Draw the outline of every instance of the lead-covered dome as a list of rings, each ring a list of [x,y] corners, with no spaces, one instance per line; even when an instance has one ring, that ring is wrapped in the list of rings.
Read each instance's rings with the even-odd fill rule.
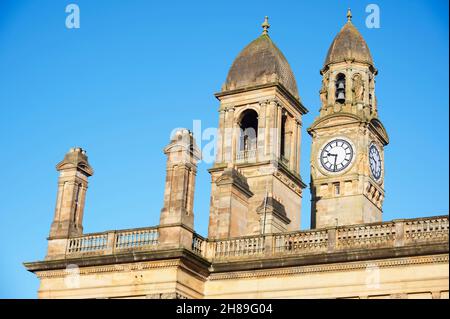
[[[351,12],[349,11],[347,15],[348,19],[347,23],[343,27],[337,35],[329,48],[327,56],[325,60],[324,67],[326,67],[330,64],[334,63],[343,62],[347,60],[353,60],[357,62],[367,63],[373,66],[373,62],[371,54],[366,42],[360,33],[351,21]]]
[[[293,73],[287,60],[283,54],[274,43],[269,36],[267,30],[270,27],[266,18],[262,26],[264,30],[262,35],[253,41],[243,49],[233,63],[222,90],[224,91],[247,88],[270,83],[278,83],[284,86],[295,98],[299,99],[298,91],[296,81]]]

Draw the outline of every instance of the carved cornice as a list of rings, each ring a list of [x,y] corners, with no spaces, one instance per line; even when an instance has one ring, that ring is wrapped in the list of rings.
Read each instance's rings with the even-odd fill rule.
[[[180,260],[166,260],[168,261],[156,262],[146,262],[126,264],[122,264],[106,265],[90,267],[79,267],[76,274],[85,275],[103,273],[136,271],[143,270],[161,268],[169,268],[178,267],[182,264]],[[40,279],[45,278],[60,278],[64,277],[68,275],[68,271],[65,269],[58,269],[60,270],[42,271],[37,271],[36,274]]]
[[[389,138],[386,130],[382,123],[377,119],[375,118],[370,121],[370,125],[369,126],[381,140],[383,144],[384,145],[390,144],[389,143]]]
[[[341,263],[322,265],[305,266],[285,268],[262,270],[243,271],[220,273],[212,273],[209,278],[210,281],[217,280],[240,279],[245,278],[257,278],[273,276],[286,276],[290,275],[339,271],[351,271],[361,269],[366,269],[367,267],[374,266],[381,268],[397,267],[411,265],[427,264],[446,263],[450,262],[448,253],[443,255],[411,257],[382,260],[370,260],[359,262]]]
[[[304,115],[308,113],[308,109],[304,106],[300,100],[292,95],[280,82],[275,82],[259,85],[254,86],[247,88],[243,88],[227,91],[219,92],[214,95],[219,100],[225,96],[237,94],[244,93],[256,90],[272,87],[276,87],[283,95],[287,99],[295,106],[300,113]]]
[[[189,299],[189,298],[180,293],[176,292],[172,292],[174,293],[162,293],[146,295],[146,299]]]
[[[287,186],[292,189],[294,189],[296,193],[301,194],[301,190],[307,187],[307,186],[302,180],[300,175],[296,174],[295,174],[280,161],[278,163],[278,167],[279,169],[275,174],[276,177]],[[295,187],[299,187],[296,190]]]
[[[321,117],[316,118],[316,119],[312,125],[307,129],[307,131],[310,135],[317,129],[320,124],[330,119],[335,118],[348,118],[349,122],[344,124],[364,123],[368,123],[366,121],[359,116],[355,114],[346,112],[338,112],[340,113],[335,113],[331,114]],[[342,123],[337,123],[339,124],[334,124],[325,126],[320,128],[326,128],[345,125]]]
[[[191,262],[178,259],[174,260],[168,260],[157,262],[143,262],[124,264],[103,265],[88,267],[79,267],[75,272],[77,274],[82,275],[86,275],[106,273],[131,272],[132,271],[142,271],[151,269],[180,268],[203,281],[207,280],[207,275],[195,271],[195,265]],[[65,268],[67,269],[62,269],[46,271],[36,271],[35,273],[37,277],[41,279],[54,278],[63,278],[74,273],[74,269],[72,268]]]
[[[104,267],[105,271],[111,270],[115,271],[115,267],[140,263],[146,263],[150,265],[162,265],[159,267],[170,267],[171,264],[167,264],[167,262],[177,262],[181,261],[184,265],[188,265],[191,270],[195,268],[197,273],[201,273],[202,276],[207,275],[207,270],[210,264],[207,260],[191,251],[183,248],[169,249],[142,251],[132,251],[123,253],[108,255],[100,255],[96,256],[67,258],[55,260],[47,260],[34,262],[24,263],[27,270],[35,273],[39,273],[57,271],[64,271],[70,265],[76,265],[81,269],[86,269],[100,267]]]

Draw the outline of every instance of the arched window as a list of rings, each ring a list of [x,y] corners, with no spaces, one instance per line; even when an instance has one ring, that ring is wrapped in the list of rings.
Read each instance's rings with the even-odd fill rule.
[[[281,121],[281,136],[280,151],[281,159],[286,158],[286,148],[287,150],[286,143],[286,128],[287,116],[285,115],[283,115]]]
[[[239,150],[238,159],[249,158],[254,158],[256,155],[257,144],[258,128],[258,115],[256,111],[250,109],[243,112],[241,119],[239,124],[240,128]]]
[[[341,73],[337,75],[336,80],[335,100],[340,103],[344,103],[346,98],[345,96],[346,90],[346,86],[345,75]]]

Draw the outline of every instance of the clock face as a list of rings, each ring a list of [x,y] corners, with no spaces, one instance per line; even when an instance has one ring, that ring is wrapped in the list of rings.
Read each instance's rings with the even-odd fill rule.
[[[369,159],[370,169],[373,176],[376,180],[380,180],[382,173],[382,161],[379,150],[375,144],[371,144],[369,148]]]
[[[351,164],[354,155],[354,151],[350,143],[343,139],[338,138],[331,141],[325,145],[320,154],[320,162],[323,168],[330,172],[339,172],[343,170]]]

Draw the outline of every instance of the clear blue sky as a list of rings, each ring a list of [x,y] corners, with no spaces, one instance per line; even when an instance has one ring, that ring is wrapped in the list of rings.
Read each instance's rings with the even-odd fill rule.
[[[46,249],[46,239],[53,216],[57,185],[55,166],[71,146],[83,146],[96,173],[90,180],[84,222],[85,232],[158,225],[165,178],[165,158],[162,152],[174,127],[192,128],[193,119],[202,120],[202,128],[215,127],[218,122],[218,102],[212,94],[219,91],[233,60],[244,46],[260,34],[263,17],[268,14],[271,24],[270,35],[289,61],[296,77],[301,98],[310,111],[304,118],[301,171],[303,179],[309,184],[309,155],[311,140],[305,131],[318,113],[321,79],[319,72],[330,44],[346,20],[346,10],[349,5],[353,12],[353,20],[367,41],[379,72],[376,89],[381,119],[388,131],[391,142],[386,149],[384,220],[448,214],[449,132],[449,92],[448,1],[374,1],[381,9],[381,29],[367,29],[364,25],[366,1],[165,1],[61,0],[9,1],[1,0],[0,5],[0,164],[2,168],[0,188],[0,297],[36,297],[38,280],[24,269],[21,262],[44,259]],[[206,164],[200,164],[197,179],[195,205],[195,227],[200,234],[206,235],[209,209],[210,181]],[[81,28],[73,31],[65,28],[65,6],[70,3],[78,3],[81,13]],[[309,228],[310,198],[308,188],[303,199],[302,228]]]

